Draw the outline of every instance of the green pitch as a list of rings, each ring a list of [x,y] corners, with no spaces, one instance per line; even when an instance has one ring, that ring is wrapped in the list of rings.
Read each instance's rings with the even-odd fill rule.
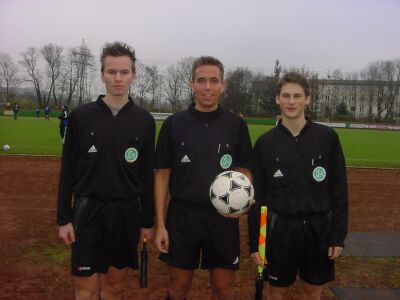
[[[13,120],[13,117],[6,117],[2,116],[0,119],[0,144],[2,153],[5,153],[2,149],[3,145],[6,144],[10,145],[10,150],[6,153],[19,154],[31,154],[54,155],[60,155],[61,151],[62,143],[59,133],[59,120],[56,118],[50,118],[47,122],[44,117],[39,118],[33,117],[19,117],[18,120]]]
[[[345,154],[346,164],[349,166],[376,167],[389,167],[400,168],[400,131],[355,129],[335,129],[339,136]],[[272,126],[254,125],[249,125],[250,134],[253,142],[263,133],[273,127]]]
[[[345,154],[347,165],[352,166],[379,167],[393,167],[400,168],[400,131],[369,130],[347,129],[337,129]],[[62,146],[58,128],[59,124],[59,120],[55,118],[51,118],[48,122],[44,118],[26,117],[22,117],[15,121],[10,117],[1,117],[0,118],[0,147],[7,143],[12,148],[6,153],[19,154],[27,154],[60,155]],[[253,144],[260,135],[269,130],[273,126],[263,125],[249,125],[250,134]],[[157,122],[157,134],[161,125],[161,122]],[[0,153],[5,153],[2,149]]]

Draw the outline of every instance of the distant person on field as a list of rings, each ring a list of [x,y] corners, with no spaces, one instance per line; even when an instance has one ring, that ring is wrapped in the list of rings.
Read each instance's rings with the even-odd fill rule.
[[[40,112],[40,108],[37,106],[35,110],[36,117],[39,118]]]
[[[46,106],[44,111],[45,113],[45,119],[48,120],[49,120],[49,116],[50,112],[51,111],[49,106]]]
[[[278,126],[279,122],[282,118],[282,117],[279,113],[276,117],[276,121],[275,125]]]
[[[65,133],[68,127],[68,115],[69,109],[68,111],[68,106],[64,105],[62,111],[61,115],[58,117],[60,121],[60,122],[59,126],[61,139],[64,141]]]
[[[19,108],[18,104],[15,104],[13,108],[14,121],[15,120],[17,120],[18,112],[19,112]]]
[[[62,154],[57,213],[57,223],[59,227],[59,236],[64,242],[72,247],[71,264],[71,272],[74,276],[76,299],[121,299],[129,269],[138,269],[138,241],[152,240],[154,219],[153,193],[155,125],[153,117],[146,111],[134,103],[128,92],[136,76],[135,69],[135,51],[123,42],[107,43],[101,54],[101,79],[105,85],[106,95],[100,95],[97,101],[82,105],[74,109],[69,116],[69,123]]]

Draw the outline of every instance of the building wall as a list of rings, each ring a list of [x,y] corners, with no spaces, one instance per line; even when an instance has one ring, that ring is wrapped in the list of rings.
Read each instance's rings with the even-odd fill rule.
[[[317,114],[319,119],[328,120],[335,119],[337,106],[342,102],[346,104],[349,114],[357,120],[363,121],[368,119],[369,115],[374,119],[376,119],[378,115],[378,110],[377,106],[378,102],[378,86],[373,83],[372,86],[369,82],[357,81],[335,80],[321,80],[319,84],[319,92]],[[400,121],[400,96],[398,92],[393,105],[392,115],[393,119]],[[388,94],[389,89],[388,85],[383,87],[384,93]],[[381,114],[381,118],[386,115],[387,111],[385,108]]]

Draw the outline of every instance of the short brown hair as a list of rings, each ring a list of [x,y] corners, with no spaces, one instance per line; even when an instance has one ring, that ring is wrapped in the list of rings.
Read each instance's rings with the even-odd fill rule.
[[[284,75],[279,81],[277,85],[277,94],[279,95],[281,91],[283,85],[289,83],[295,83],[300,85],[303,89],[306,97],[310,96],[310,86],[308,81],[306,77],[299,73],[295,72],[289,72]]]
[[[192,65],[192,81],[196,80],[195,79],[195,72],[198,67],[205,65],[211,65],[216,66],[219,68],[221,76],[222,81],[224,77],[224,67],[222,63],[217,59],[213,57],[209,56],[202,56],[196,59],[195,59]]]
[[[135,50],[127,44],[122,42],[115,42],[111,43],[106,43],[102,50],[101,57],[100,56],[101,68],[101,72],[105,71],[104,70],[104,62],[106,57],[109,56],[117,57],[122,56],[127,56],[131,59],[132,63],[132,72],[135,73],[135,60],[136,62]]]

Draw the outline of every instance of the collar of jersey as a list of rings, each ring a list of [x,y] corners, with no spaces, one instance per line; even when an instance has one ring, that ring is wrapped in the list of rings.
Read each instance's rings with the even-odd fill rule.
[[[215,110],[210,112],[202,112],[196,109],[195,107],[195,103],[191,103],[188,109],[190,113],[194,115],[196,117],[203,120],[209,120],[214,119],[220,116],[222,112],[222,109],[220,105],[217,106],[219,107]]]
[[[278,123],[277,128],[281,131],[287,135],[290,135],[288,136],[293,137],[292,133],[282,124],[282,120],[281,119]],[[304,134],[308,129],[311,125],[312,122],[310,121],[308,117],[306,117],[306,123],[302,129],[297,137],[304,135]]]
[[[103,95],[99,95],[96,101],[98,104],[104,107],[107,107],[108,108],[107,104],[105,103],[103,98],[106,96],[102,94]],[[130,106],[134,104],[133,100],[129,95],[128,100],[128,101],[120,110],[120,111],[124,109],[125,107]]]

